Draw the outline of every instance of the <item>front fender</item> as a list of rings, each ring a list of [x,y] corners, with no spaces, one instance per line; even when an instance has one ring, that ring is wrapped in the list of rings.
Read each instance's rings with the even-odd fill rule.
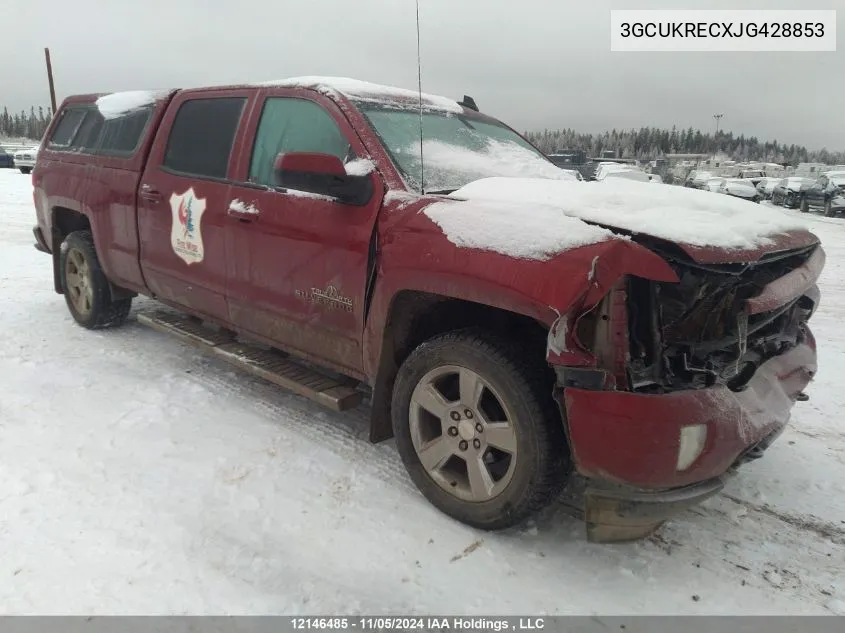
[[[520,259],[489,251],[456,247],[442,235],[419,233],[382,242],[374,292],[363,336],[364,371],[373,381],[376,377],[381,357],[385,331],[389,328],[390,308],[395,297],[402,291],[417,291],[486,305],[529,317],[550,328],[566,315],[572,318],[596,305],[623,275],[634,275],[658,281],[677,282],[676,273],[660,256],[627,239],[615,239],[562,252],[546,260]]]

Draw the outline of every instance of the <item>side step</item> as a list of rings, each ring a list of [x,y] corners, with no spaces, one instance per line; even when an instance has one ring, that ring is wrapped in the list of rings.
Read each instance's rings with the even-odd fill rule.
[[[340,380],[326,375],[291,360],[280,352],[262,349],[236,341],[232,333],[213,330],[186,316],[171,313],[157,312],[149,314],[140,313],[136,316],[139,322],[154,329],[174,335],[182,341],[209,352],[221,359],[250,373],[337,411],[344,411],[355,407],[361,403],[364,395],[355,388],[355,380]]]

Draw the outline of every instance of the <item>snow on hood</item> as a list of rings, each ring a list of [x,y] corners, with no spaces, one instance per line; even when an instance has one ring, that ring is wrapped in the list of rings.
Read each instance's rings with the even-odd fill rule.
[[[101,97],[96,100],[96,105],[100,113],[104,119],[111,119],[119,117],[146,106],[151,105],[168,94],[168,91],[141,91],[133,91],[117,92]]]
[[[590,182],[517,178],[485,178],[471,183],[452,193],[451,198],[470,200],[474,209],[491,205],[489,214],[478,213],[479,231],[487,221],[501,226],[505,221],[496,216],[509,213],[514,232],[529,233],[519,227],[531,226],[540,231],[565,233],[572,230],[576,242],[584,236],[599,237],[576,227],[578,219],[693,246],[732,249],[753,249],[773,243],[772,237],[793,230],[806,230],[804,222],[769,207],[762,207],[728,196],[715,196],[708,192],[666,185],[662,186],[619,179]],[[432,213],[428,207],[424,212],[446,229],[441,223],[449,212],[461,213],[455,206],[439,207],[435,204]],[[536,214],[543,219],[535,222]],[[511,239],[520,239],[515,233]]]
[[[403,102],[412,101],[418,104],[420,96],[418,91],[382,85],[345,77],[313,76],[301,76],[292,78],[262,82],[258,85],[278,87],[297,87],[314,88],[330,96],[332,92],[342,94],[354,100],[378,102]],[[423,93],[422,102],[425,107],[449,111],[459,113],[463,112],[463,107],[455,101],[445,97]]]
[[[525,213],[525,207],[511,202],[483,200],[437,202],[425,208],[424,213],[442,229],[448,240],[459,247],[493,251],[516,258],[545,260],[561,252],[582,246],[620,238],[609,230],[584,223],[579,219],[562,214],[558,208],[541,205],[532,205],[530,213]]]

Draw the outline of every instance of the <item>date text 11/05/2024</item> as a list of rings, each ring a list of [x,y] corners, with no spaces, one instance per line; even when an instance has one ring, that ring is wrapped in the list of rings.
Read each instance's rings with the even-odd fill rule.
[[[503,618],[490,617],[432,616],[400,617],[362,616],[364,617],[295,617],[291,619],[292,630],[350,630],[373,631],[461,631],[465,633],[472,633],[476,631],[508,631],[512,630],[533,631],[543,630],[545,626],[544,618],[526,617]]]

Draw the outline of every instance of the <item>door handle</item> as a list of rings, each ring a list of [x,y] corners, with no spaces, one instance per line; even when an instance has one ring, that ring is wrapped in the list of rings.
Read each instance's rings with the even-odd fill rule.
[[[248,223],[254,222],[258,220],[260,212],[255,206],[245,204],[239,201],[232,201],[227,210],[227,214],[228,216],[241,222]]]
[[[157,203],[162,200],[162,196],[160,192],[148,184],[142,184],[140,190],[139,196],[143,199],[149,202],[153,203]]]

